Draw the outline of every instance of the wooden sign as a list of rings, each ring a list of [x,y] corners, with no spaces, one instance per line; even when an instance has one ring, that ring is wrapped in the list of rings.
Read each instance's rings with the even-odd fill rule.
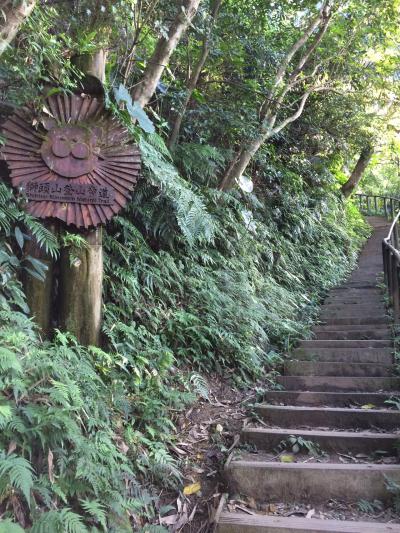
[[[79,228],[95,227],[108,221],[125,206],[139,177],[141,164],[140,152],[137,147],[131,144],[126,130],[106,113],[101,102],[95,98],[72,95],[57,95],[49,98],[46,102],[41,116],[35,117],[33,113],[16,113],[3,126],[3,133],[6,139],[2,154],[9,167],[13,186],[20,189],[27,197],[27,209],[31,214],[40,218],[56,218]]]

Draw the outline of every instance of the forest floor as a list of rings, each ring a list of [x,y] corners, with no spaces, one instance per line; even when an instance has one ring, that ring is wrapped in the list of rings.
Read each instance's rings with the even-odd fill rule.
[[[183,466],[183,487],[178,493],[172,491],[163,493],[161,497],[163,505],[171,505],[176,509],[167,516],[160,519],[159,523],[173,532],[192,533],[205,533],[212,530],[212,523],[225,498],[227,489],[222,475],[224,465],[230,455],[238,445],[240,432],[248,418],[249,406],[256,401],[257,394],[256,390],[239,391],[226,380],[213,377],[208,379],[209,389],[209,400],[201,399],[180,415],[177,421],[177,430],[176,443],[171,449]]]

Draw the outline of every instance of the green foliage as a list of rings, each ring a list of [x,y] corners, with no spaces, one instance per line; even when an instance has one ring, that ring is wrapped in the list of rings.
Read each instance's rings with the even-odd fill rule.
[[[298,436],[292,435],[286,439],[281,441],[276,450],[280,453],[284,451],[290,451],[295,454],[297,454],[301,452],[305,452],[313,456],[317,457],[323,455],[324,452],[321,449],[318,443],[303,438]]]
[[[65,233],[60,240],[21,209],[23,202],[5,184],[0,184],[0,492],[3,523],[11,531],[20,529],[14,519],[32,525],[30,533],[83,532],[166,531],[155,524],[159,514],[156,485],[174,489],[182,484],[181,463],[168,451],[175,434],[175,416],[198,397],[209,399],[208,374],[216,373],[230,378],[235,386],[253,386],[256,378],[267,388],[275,386],[275,377],[284,360],[284,353],[309,333],[322,297],[353,268],[359,249],[369,230],[352,201],[343,203],[337,194],[338,181],[345,179],[344,165],[352,161],[358,150],[357,136],[365,140],[371,128],[366,106],[369,99],[358,97],[346,88],[375,87],[382,75],[364,66],[365,46],[373,47],[379,40],[379,30],[371,36],[355,32],[352,63],[335,52],[369,9],[373,24],[380,6],[385,20],[388,7],[368,1],[359,15],[354,1],[347,8],[352,16],[340,15],[329,37],[329,47],[319,50],[326,72],[343,91],[315,96],[302,119],[259,151],[246,172],[255,185],[253,194],[215,189],[241,140],[253,138],[259,122],[259,108],[285,51],[299,34],[316,2],[224,2],[218,24],[210,42],[210,55],[184,119],[181,139],[172,157],[165,142],[174,118],[174,107],[186,96],[186,83],[211,18],[203,4],[186,40],[178,49],[146,113],[133,102],[130,90],[138,81],[159,36],[165,36],[176,2],[152,2],[73,0],[73,5],[39,6],[4,56],[0,70],[2,98],[18,104],[27,99],[39,104],[43,93],[55,84],[70,90],[75,72],[71,65],[71,56],[95,51],[99,45],[107,45],[110,59],[107,69],[107,107],[123,122],[142,151],[143,177],[126,209],[107,226],[104,239],[105,259],[103,346],[84,348],[67,332],[57,331],[53,340],[43,342],[30,319],[20,281],[21,273],[43,278],[44,266],[25,253],[31,233],[52,258],[57,258],[59,245],[75,250],[84,244],[78,234]],[[294,437],[286,445],[315,453],[320,452],[312,442]],[[377,60],[373,64],[389,74],[393,66]],[[16,501],[23,514],[15,513]]]
[[[40,280],[44,279],[46,269],[45,265],[30,255],[26,250],[26,243],[33,238],[51,257],[57,257],[58,251],[58,243],[56,237],[38,221],[22,210],[18,204],[10,188],[0,182],[0,309],[8,307],[10,301],[21,310],[27,312],[27,308],[18,275],[23,272]]]
[[[400,484],[386,476],[385,477],[385,482],[387,491],[392,495],[394,508],[396,512],[400,512]]]
[[[383,507],[383,503],[379,500],[375,500],[371,502],[366,500],[361,499],[357,504],[358,507],[361,512],[371,514],[381,511],[382,511]]]
[[[69,55],[64,53],[66,45],[72,47],[71,39],[61,30],[59,34],[54,34],[54,28],[57,23],[59,15],[58,11],[53,7],[47,5],[35,9],[32,15],[24,24],[21,38],[17,37],[14,47],[10,47],[2,57],[0,68],[0,79],[5,81],[8,100],[20,105],[41,100],[40,95],[54,85],[70,90],[73,86],[78,74],[71,64]],[[4,91],[0,83],[0,94]]]

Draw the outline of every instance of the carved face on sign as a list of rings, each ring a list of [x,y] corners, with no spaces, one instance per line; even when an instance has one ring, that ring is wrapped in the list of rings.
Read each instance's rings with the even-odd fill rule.
[[[63,127],[54,127],[49,132],[47,137],[42,145],[41,150],[42,157],[50,169],[61,176],[69,178],[75,178],[91,172],[96,166],[100,149],[96,146],[98,139],[95,131],[88,130],[78,126],[65,126]]]
[[[32,113],[18,113],[7,120],[2,129],[7,141],[2,153],[10,168],[12,184],[25,192],[28,199],[27,210],[39,218],[56,218],[78,227],[89,228],[107,222],[125,206],[140,174],[140,153],[137,147],[131,145],[126,132],[117,122],[106,115],[101,102],[90,97],[59,95],[48,98],[41,117],[35,119]]]

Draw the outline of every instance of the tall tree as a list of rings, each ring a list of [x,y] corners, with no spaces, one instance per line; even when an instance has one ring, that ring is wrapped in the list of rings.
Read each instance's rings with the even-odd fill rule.
[[[202,43],[201,52],[197,62],[188,78],[185,97],[180,109],[176,114],[175,120],[169,140],[169,146],[170,150],[174,150],[178,141],[183,119],[199,80],[202,71],[209,55],[213,29],[215,25],[221,6],[223,0],[212,0],[210,19],[208,22],[208,28],[206,29]]]
[[[6,0],[4,4],[0,6],[0,57],[16,35],[21,25],[24,21],[32,12],[36,4],[36,0],[24,0],[18,5],[12,0]]]
[[[201,0],[184,0],[180,3],[178,11],[171,25],[167,36],[159,39],[153,54],[148,61],[141,80],[134,89],[133,98],[141,107],[145,107],[149,102],[153,95],[172,54],[176,48],[183,34],[189,26],[199,7]]]
[[[342,191],[343,195],[347,198],[352,194],[359,184],[364,173],[369,164],[374,153],[374,147],[371,145],[367,145],[362,151],[352,173],[351,174],[348,180],[342,187]]]
[[[285,54],[272,81],[271,86],[261,107],[258,130],[254,137],[243,142],[239,152],[235,155],[220,184],[220,189],[226,190],[232,187],[236,181],[243,175],[253,157],[264,143],[300,117],[308,99],[312,93],[321,89],[318,79],[318,73],[319,65],[307,74],[306,69],[323,38],[328,28],[332,15],[331,4],[330,0],[325,0],[316,16],[312,18],[300,36]],[[301,96],[295,112],[278,122],[281,112],[287,102],[287,97],[292,91],[301,87],[304,81],[309,81],[305,85],[305,89]],[[300,56],[292,71],[288,72],[292,62],[300,51]]]

